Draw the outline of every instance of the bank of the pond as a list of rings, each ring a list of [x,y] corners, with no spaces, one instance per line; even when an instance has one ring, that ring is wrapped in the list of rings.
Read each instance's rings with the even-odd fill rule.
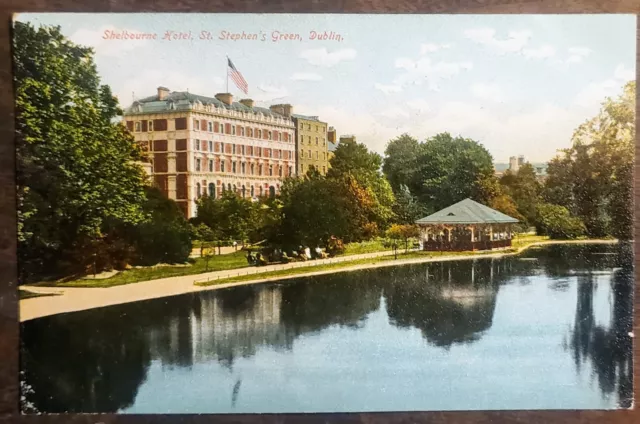
[[[194,292],[226,288],[235,286],[270,282],[291,278],[359,270],[369,268],[427,262],[447,261],[478,258],[500,257],[518,254],[529,247],[556,244],[617,243],[617,240],[578,240],[576,241],[550,241],[534,242],[501,252],[468,252],[453,254],[434,254],[426,252],[410,252],[406,254],[398,254],[398,260],[390,255],[356,255],[360,258],[343,258],[342,262],[320,261],[304,263],[294,268],[289,264],[272,265],[260,268],[249,268],[219,271],[205,274],[179,276],[105,288],[55,287],[43,287],[25,286],[21,288],[40,294],[60,294],[60,296],[31,298],[20,301],[20,322],[46,316],[146,300],[167,297]]]

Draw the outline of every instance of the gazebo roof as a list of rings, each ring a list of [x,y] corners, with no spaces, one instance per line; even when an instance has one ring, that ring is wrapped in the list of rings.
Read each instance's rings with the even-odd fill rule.
[[[447,207],[426,217],[420,219],[415,222],[418,224],[495,224],[516,223],[520,221],[500,212],[467,198],[457,203]]]

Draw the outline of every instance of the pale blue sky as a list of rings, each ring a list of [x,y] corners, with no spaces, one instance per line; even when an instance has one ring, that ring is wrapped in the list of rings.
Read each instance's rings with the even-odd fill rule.
[[[164,14],[19,14],[16,19],[41,24],[61,25],[64,35],[96,49],[96,61],[103,83],[109,84],[125,106],[131,103],[133,91],[138,98],[154,94],[158,85],[210,96],[225,90],[227,54],[249,83],[249,96],[264,104],[292,102],[295,112],[315,115],[335,126],[339,134],[353,134],[381,154],[388,140],[406,131],[421,140],[442,131],[476,139],[489,149],[496,161],[504,162],[512,155],[524,154],[532,161],[549,160],[559,148],[568,147],[574,127],[597,112],[599,103],[608,95],[616,95],[624,83],[635,78],[635,17],[631,15],[318,15]],[[105,29],[158,33],[157,41],[102,40]],[[267,41],[234,41],[217,39],[222,30],[233,32],[266,33]],[[344,41],[310,41],[309,31],[333,31],[341,35]],[[166,30],[192,31],[193,41],[162,41]],[[301,34],[302,41],[269,41],[273,30]],[[198,40],[201,30],[210,30],[214,40]],[[230,81],[231,93],[242,95]]]

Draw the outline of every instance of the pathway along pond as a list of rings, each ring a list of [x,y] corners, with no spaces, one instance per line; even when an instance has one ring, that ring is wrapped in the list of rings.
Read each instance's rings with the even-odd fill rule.
[[[591,409],[630,407],[632,400],[632,360],[633,260],[631,244],[615,245],[558,245],[531,249],[519,256],[399,266],[295,279],[285,283],[247,286],[178,296],[41,318],[22,323],[23,412],[222,413],[513,409]]]

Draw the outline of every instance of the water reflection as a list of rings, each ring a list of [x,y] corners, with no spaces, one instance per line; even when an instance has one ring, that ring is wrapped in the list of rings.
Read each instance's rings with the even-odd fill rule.
[[[281,284],[250,286],[148,301],[44,318],[24,323],[22,327],[22,362],[27,381],[33,388],[32,401],[41,412],[109,412],[126,410],[135,404],[141,385],[172,383],[149,375],[151,365],[159,363],[166,376],[174,369],[187,371],[200,364],[220,363],[232,373],[238,358],[255,358],[264,349],[289,355],[302,337],[320,337],[336,329],[349,329],[354,335],[365,331],[370,319],[382,312],[389,318],[383,333],[374,335],[382,345],[393,330],[417,329],[428,344],[440,350],[461,346],[472,347],[491,333],[502,287],[537,283],[541,278],[547,282],[549,293],[566,296],[576,294],[575,318],[566,348],[573,358],[577,373],[594,373],[603,396],[614,395],[620,407],[630,407],[632,396],[632,358],[631,339],[633,303],[633,258],[630,245],[593,246],[556,246],[528,251],[521,257],[456,261],[382,268],[301,279]],[[598,284],[608,286],[613,298],[609,323],[598,323],[595,315]],[[228,395],[232,411],[245,389],[242,376],[235,376]],[[334,345],[338,361],[344,345]],[[501,347],[508,355],[509,343]],[[176,388],[186,396],[185,388]]]

